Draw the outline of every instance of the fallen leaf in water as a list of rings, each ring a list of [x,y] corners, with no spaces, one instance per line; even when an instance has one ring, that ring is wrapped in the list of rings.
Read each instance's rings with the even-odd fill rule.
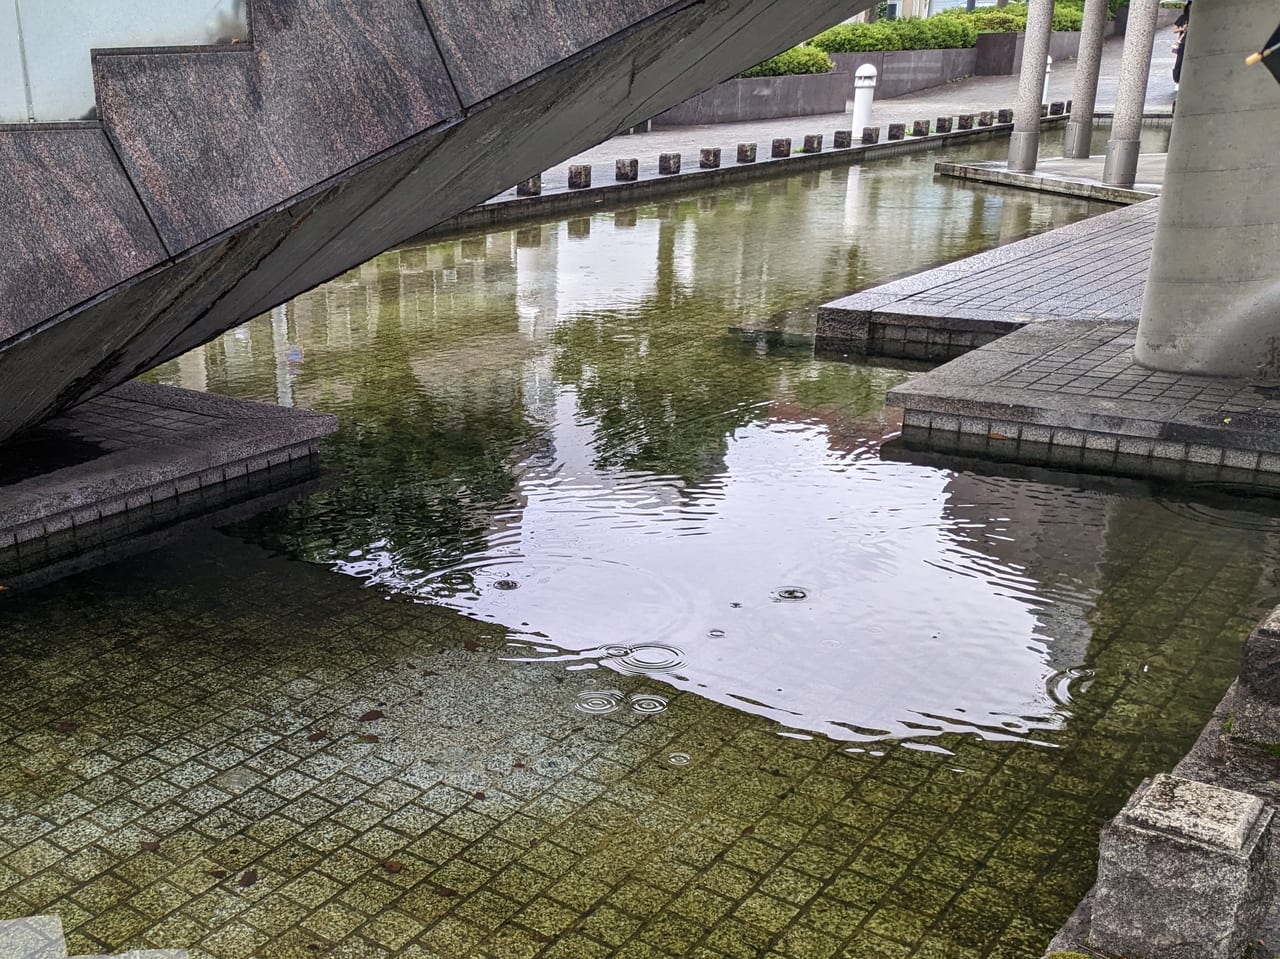
[[[248,887],[253,885],[258,879],[258,872],[254,869],[249,869],[242,875],[238,881],[238,885],[242,887]]]
[[[522,762],[516,762],[513,764],[513,768],[518,769],[522,769],[527,768],[526,764]]]
[[[385,713],[378,709],[374,709],[365,713],[359,717],[358,721],[363,722],[367,722],[379,720],[385,718]]]
[[[451,897],[457,897],[459,894],[457,890],[450,887],[440,886],[436,890],[438,895],[448,898]]]
[[[441,674],[436,671],[432,669],[428,669],[424,668],[421,671],[424,676],[438,676]]]
[[[745,827],[741,832],[741,835],[745,837],[754,835],[755,831],[755,825]]]
[[[358,737],[359,741],[363,743],[376,743],[380,742],[380,737],[375,734],[363,734]]]
[[[80,727],[80,723],[70,720],[63,720],[54,724],[54,731],[64,734],[69,734],[77,731]]]
[[[535,931],[531,931],[530,934],[534,940],[540,943],[550,943],[554,941],[554,937]]]
[[[330,733],[325,730],[314,732],[306,737],[306,740],[313,743],[322,741],[330,737]]]
[[[463,646],[466,651],[471,652],[475,652],[480,650],[480,645],[474,641],[469,639],[464,641]]]
[[[400,873],[403,869],[403,865],[401,862],[392,860],[385,863],[384,866],[387,872],[394,874]]]
[[[228,870],[218,869],[209,871],[209,875],[219,880],[224,879],[228,876]]]
[[[473,794],[473,798],[477,800],[483,800],[487,799],[486,793],[482,791],[478,791]]]
[[[140,849],[144,852],[158,852],[160,845],[158,841],[140,841]]]

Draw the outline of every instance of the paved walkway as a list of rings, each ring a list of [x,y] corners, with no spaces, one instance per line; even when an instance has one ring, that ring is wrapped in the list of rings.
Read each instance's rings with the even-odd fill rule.
[[[681,152],[686,167],[696,167],[700,148],[721,147],[726,162],[731,162],[739,142],[754,142],[767,145],[760,156],[768,156],[767,144],[775,138],[790,137],[797,147],[806,134],[821,133],[826,137],[825,146],[829,148],[834,130],[851,128],[851,112],[746,122],[672,128],[614,138],[543,173],[544,188],[566,187],[569,164],[591,164],[596,178],[613,179],[614,161],[621,156],[639,159],[641,174],[655,174],[660,153]],[[903,122],[1013,107],[1018,78],[1014,77],[974,77],[905,96],[882,100],[875,104],[872,121],[885,129],[890,122]],[[1164,31],[1157,37],[1148,85],[1147,112],[1169,112],[1176,90],[1171,78],[1173,59]],[[1116,37],[1106,43],[1099,82],[1098,112],[1109,112],[1114,108],[1124,38]],[[1070,99],[1077,64],[1074,60],[1057,63],[1048,81],[1046,101]]]

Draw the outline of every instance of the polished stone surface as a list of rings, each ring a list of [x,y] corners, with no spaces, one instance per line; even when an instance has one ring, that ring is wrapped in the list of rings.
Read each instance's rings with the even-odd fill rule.
[[[102,130],[88,127],[0,127],[0,222],[4,227],[4,260],[0,275],[0,342],[15,334],[159,263],[167,255]]]
[[[461,108],[418,6],[405,0],[367,0],[358,4],[336,4],[327,0],[265,0],[254,4],[252,44],[187,52],[122,51],[98,52],[94,62],[101,117],[170,252],[182,252],[374,156],[422,130],[459,115]]]
[[[193,52],[114,52],[95,59],[102,92],[104,121],[167,241],[175,249],[236,226],[159,270],[117,286],[75,314],[43,326],[37,335],[0,341],[0,438],[12,434],[167,360],[611,135],[775,51],[780,37],[802,39],[849,10],[841,0],[751,0],[689,5],[640,22],[553,64],[533,82],[519,82],[457,122],[437,122],[459,108],[451,86],[431,65],[422,11],[414,0],[380,0],[359,10],[321,0],[264,0],[251,47]],[[322,37],[337,22],[355,38],[350,50]],[[309,22],[285,16],[311,12]],[[280,137],[295,126],[305,134]]]

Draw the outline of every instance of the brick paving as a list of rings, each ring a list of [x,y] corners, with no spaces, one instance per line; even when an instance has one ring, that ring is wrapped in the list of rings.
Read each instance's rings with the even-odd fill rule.
[[[817,324],[817,340],[821,350],[865,352],[869,355],[930,360],[950,359],[1032,323],[1055,319],[1070,322],[1106,320],[1136,324],[1140,314],[1155,229],[1158,201],[1149,201],[1083,221],[837,300],[820,308]]]

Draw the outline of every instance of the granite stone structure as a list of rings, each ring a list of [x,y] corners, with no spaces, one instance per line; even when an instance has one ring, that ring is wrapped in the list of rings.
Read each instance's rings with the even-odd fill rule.
[[[1257,936],[1276,889],[1269,866],[1270,832],[1274,811],[1258,797],[1161,773],[1142,787],[1103,833],[1089,944],[1107,953],[1145,959],[1240,959]]]
[[[887,139],[891,141],[901,140],[905,137],[906,127],[904,123],[890,123],[888,127]]]
[[[662,153],[659,157],[659,173],[662,175],[674,175],[680,173],[681,169],[681,154],[677,153]]]
[[[880,128],[877,126],[863,127],[861,143],[866,144],[873,144],[879,142],[880,132]]]
[[[838,150],[845,149],[849,149],[853,143],[853,130],[835,130],[833,137],[833,148]]]
[[[739,143],[737,149],[736,162],[740,164],[747,164],[756,162],[757,156],[757,143]]]
[[[497,16],[490,4],[436,0],[377,0],[354,5],[330,0],[254,0],[249,42],[219,47],[110,50],[94,53],[98,121],[50,126],[28,124],[0,129],[0,223],[7,250],[0,272],[0,441],[166,361],[606,138],[870,5],[866,0],[640,0],[630,3],[565,0],[518,4]]]
[[[702,169],[715,169],[720,167],[721,163],[721,148],[704,148],[700,150],[699,167]]]
[[[823,134],[811,134],[804,136],[802,151],[807,154],[822,152],[824,139]]]
[[[792,142],[790,138],[777,138],[772,141],[771,148],[771,158],[781,158],[790,156],[792,149]]]
[[[539,196],[542,191],[542,178],[540,173],[535,175],[517,184],[516,191],[518,196]]]
[[[592,184],[592,167],[588,164],[575,164],[570,167],[568,175],[568,185],[570,189],[584,189],[589,188]]]
[[[621,158],[616,161],[615,172],[615,179],[620,182],[632,182],[638,180],[639,163],[637,158]]]

